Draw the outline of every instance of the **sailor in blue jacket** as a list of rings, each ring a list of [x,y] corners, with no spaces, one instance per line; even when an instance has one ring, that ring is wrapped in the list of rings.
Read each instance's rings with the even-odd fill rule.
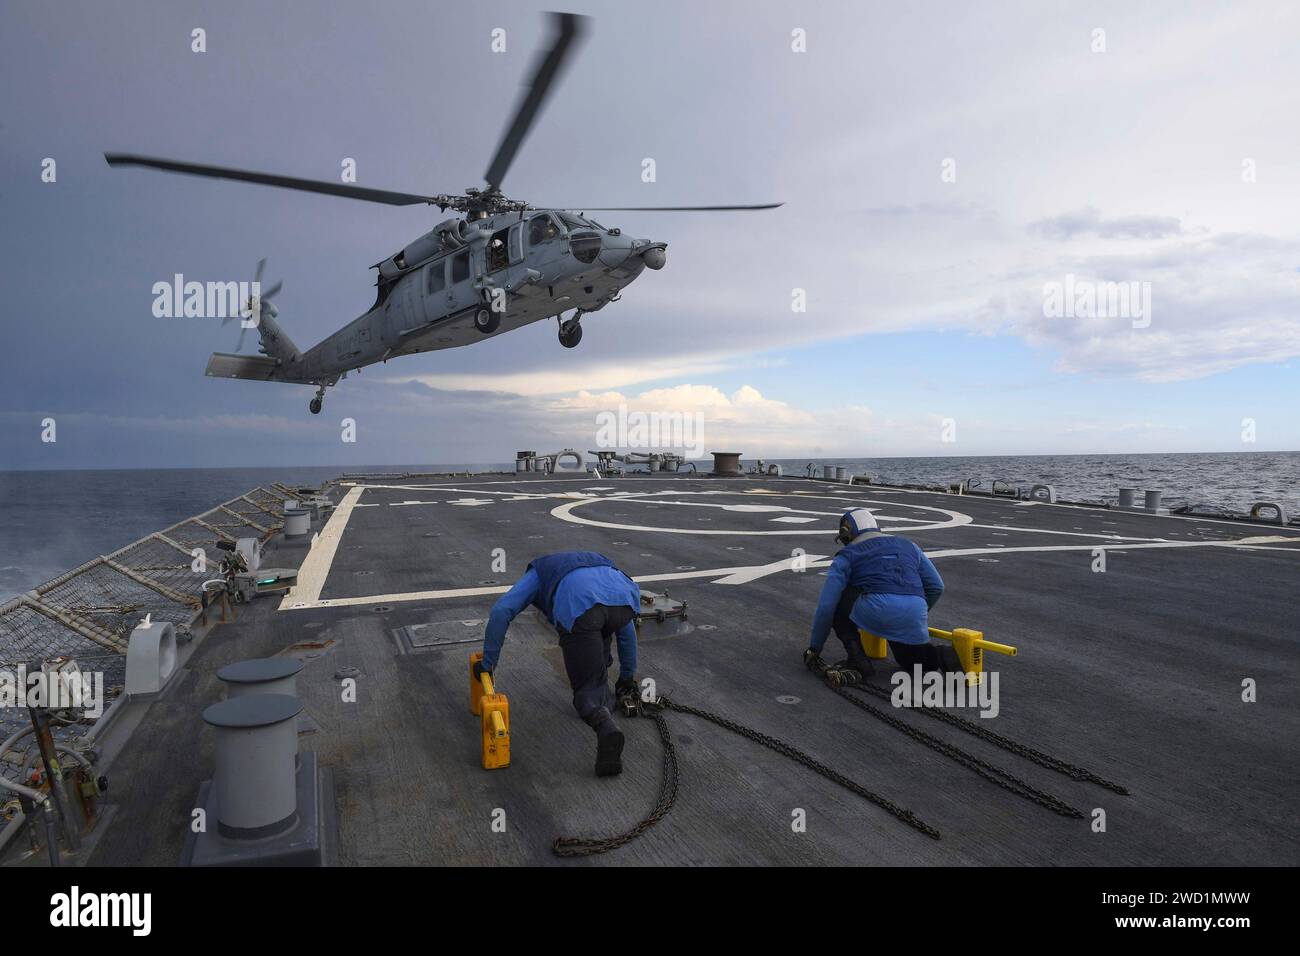
[[[580,717],[597,732],[597,776],[620,774],[624,737],[611,716],[614,700],[608,685],[608,669],[612,661],[610,644],[616,635],[619,661],[619,678],[614,693],[636,693],[637,640],[634,620],[640,606],[639,587],[606,557],[591,551],[568,551],[539,557],[529,564],[522,578],[493,606],[485,632],[482,670],[492,672],[496,668],[508,625],[529,604],[537,607],[558,630],[565,666],[573,692],[573,704]]]
[[[832,628],[845,647],[849,658],[842,664],[866,676],[874,670],[861,645],[859,628],[886,640],[897,665],[910,673],[916,663],[925,671],[950,669],[957,659],[951,649],[929,643],[928,612],[941,597],[945,585],[934,566],[917,545],[907,539],[881,532],[872,513],[860,507],[843,513],[837,538],[845,547],[833,558],[814,617],[809,645],[804,655],[805,663],[814,670],[822,668],[821,651]]]

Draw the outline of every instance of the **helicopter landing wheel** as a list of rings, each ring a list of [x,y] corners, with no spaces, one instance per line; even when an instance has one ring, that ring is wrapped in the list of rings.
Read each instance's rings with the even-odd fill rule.
[[[582,336],[582,328],[577,317],[564,322],[562,322],[559,328],[559,339],[560,343],[563,347],[571,349],[577,346],[581,340]]]
[[[485,307],[478,308],[474,315],[474,324],[477,330],[484,334],[490,334],[498,329],[500,322],[500,315],[489,308]]]
[[[313,398],[309,404],[309,408],[312,414],[318,414],[321,412],[323,405],[322,399],[318,398]]]

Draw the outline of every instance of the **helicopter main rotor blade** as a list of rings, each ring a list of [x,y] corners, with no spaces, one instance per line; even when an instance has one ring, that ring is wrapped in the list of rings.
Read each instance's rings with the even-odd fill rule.
[[[347,184],[313,180],[150,157],[129,154],[105,153],[105,158],[110,166],[138,166],[204,177],[233,180],[293,189],[392,205],[432,204],[436,197],[418,195],[363,187]]]
[[[659,212],[682,211],[748,211],[772,209],[784,206],[783,201],[773,203],[741,205],[664,206],[630,207],[599,207],[579,206],[545,207],[550,208],[578,210],[583,212],[594,211],[642,211]]]
[[[576,40],[580,38],[586,18],[569,13],[551,14],[555,38],[551,47],[540,59],[526,94],[498,147],[485,176],[489,192],[497,192],[517,152],[535,120],[561,71]]]

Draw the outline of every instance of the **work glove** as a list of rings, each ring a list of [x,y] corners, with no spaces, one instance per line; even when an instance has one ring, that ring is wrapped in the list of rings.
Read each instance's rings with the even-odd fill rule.
[[[827,666],[825,662],[815,650],[810,647],[804,651],[803,659],[806,667],[815,673],[820,675],[825,673]]]
[[[837,685],[852,685],[864,682],[864,676],[861,670],[849,664],[845,664],[829,668],[825,675]]]
[[[632,717],[638,713],[641,704],[640,689],[634,677],[619,678],[615,686],[616,699],[618,706],[625,716]]]
[[[481,680],[482,675],[486,673],[489,677],[493,677],[493,669],[485,668],[481,661],[475,661],[473,667],[473,674],[476,681]]]

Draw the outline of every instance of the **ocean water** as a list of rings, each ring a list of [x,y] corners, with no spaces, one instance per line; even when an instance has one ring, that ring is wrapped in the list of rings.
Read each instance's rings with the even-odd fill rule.
[[[812,460],[820,477],[823,464],[843,465],[854,473],[866,474],[883,483],[945,485],[976,477],[985,479],[986,486],[998,478],[1020,487],[1039,483],[1054,485],[1060,499],[1117,503],[1120,487],[1161,490],[1165,505],[1199,504],[1222,511],[1245,513],[1255,501],[1278,501],[1294,516],[1300,514],[1300,452],[1253,452],[1121,455],[995,456]],[[776,460],[787,474],[804,474],[808,459]]]
[[[23,592],[82,563],[272,481],[310,485],[338,476],[343,469],[332,467],[279,468],[43,471],[0,471],[0,601]],[[807,465],[839,464],[883,482],[945,485],[972,477],[1006,480],[1018,485],[1053,483],[1060,497],[1071,500],[1116,501],[1120,486],[1160,489],[1171,506],[1194,503],[1226,511],[1246,511],[1255,500],[1280,501],[1292,515],[1300,514],[1300,451],[1217,454],[958,457],[851,459],[774,459],[787,474],[803,474]],[[513,470],[513,463],[375,466],[349,471],[472,471]]]
[[[256,487],[278,481],[290,485],[315,486],[346,471],[367,471],[371,468],[303,467],[279,468],[0,471],[0,603],[85,562],[232,499]],[[513,469],[511,465],[372,466],[374,471],[471,471]]]

